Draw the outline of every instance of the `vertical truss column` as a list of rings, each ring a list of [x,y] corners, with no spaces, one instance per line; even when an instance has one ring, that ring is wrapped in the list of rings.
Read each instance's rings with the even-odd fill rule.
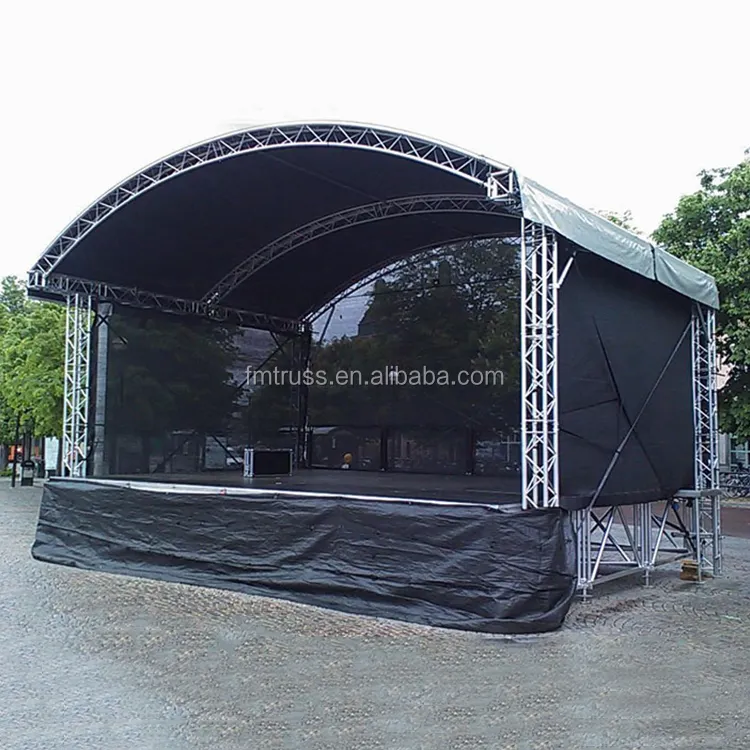
[[[555,507],[559,504],[557,365],[558,326],[557,315],[558,267],[557,234],[541,225],[522,219],[521,272],[521,443],[522,465],[522,505],[523,509]]]
[[[693,308],[692,321],[692,354],[695,452],[694,460],[695,488],[699,491],[716,491],[693,499],[693,508],[691,528],[693,546],[696,553],[699,581],[704,573],[720,574],[722,562],[721,511],[721,497],[719,493],[718,444],[717,371],[715,311],[696,303]]]
[[[63,416],[62,469],[63,476],[85,476],[88,451],[89,375],[90,368],[91,310],[91,299],[89,295],[74,294],[67,297],[66,317]]]

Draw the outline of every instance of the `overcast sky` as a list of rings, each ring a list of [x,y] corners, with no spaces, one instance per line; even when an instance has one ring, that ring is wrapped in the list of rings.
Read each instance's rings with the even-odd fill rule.
[[[705,3],[631,0],[627,2],[470,2],[356,2],[170,2],[130,0],[126,3],[27,1],[7,5],[0,16],[2,167],[0,275],[25,272],[59,231],[102,192],[148,163],[193,142],[240,127],[287,120],[330,119],[371,122],[405,129],[448,141],[506,163],[585,207],[633,212],[635,223],[649,234],[683,194],[695,190],[700,169],[737,163],[750,143],[750,76],[748,62],[750,3],[734,0]]]

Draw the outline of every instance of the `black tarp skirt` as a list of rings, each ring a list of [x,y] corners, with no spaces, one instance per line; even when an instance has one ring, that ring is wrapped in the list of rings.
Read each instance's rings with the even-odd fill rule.
[[[524,511],[483,505],[425,503],[295,495],[202,493],[194,491],[158,491],[79,480],[52,480],[45,486],[33,554],[35,559],[89,569],[241,591],[250,594],[277,597],[352,613],[487,633],[530,633],[554,630],[562,624],[575,592],[575,549],[569,515],[560,509]]]

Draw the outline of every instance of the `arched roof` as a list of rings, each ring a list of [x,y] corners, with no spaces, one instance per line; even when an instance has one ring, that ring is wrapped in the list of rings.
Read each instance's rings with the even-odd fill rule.
[[[590,213],[578,208],[515,173],[510,167],[431,139],[374,126],[345,123],[297,123],[249,129],[229,134],[182,150],[138,172],[101,197],[62,232],[37,261],[29,275],[30,295],[57,299],[73,291],[93,292],[97,297],[143,307],[160,307],[177,312],[213,314],[261,315],[281,321],[297,321],[376,268],[423,249],[474,236],[518,236],[521,215],[544,223],[584,248],[656,280],[656,248]]]

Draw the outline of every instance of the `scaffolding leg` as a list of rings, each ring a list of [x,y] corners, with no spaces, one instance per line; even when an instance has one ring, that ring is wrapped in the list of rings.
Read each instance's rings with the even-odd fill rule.
[[[660,513],[655,512],[653,502],[606,508],[597,507],[573,512],[573,520],[576,533],[577,556],[578,594],[585,600],[591,597],[595,585],[624,576],[641,574],[645,585],[649,586],[656,566],[684,558],[691,553],[693,547],[675,544],[673,537],[666,533],[670,511],[676,515],[678,530],[683,531],[690,522],[691,506],[683,501],[675,504],[670,502]]]
[[[634,506],[633,510],[637,535],[638,554],[637,559],[644,572],[644,585],[649,586],[651,582],[651,577],[654,566],[654,556],[652,526],[654,518],[651,503],[645,503]]]
[[[63,411],[62,476],[80,477],[86,475],[88,452],[88,426],[91,328],[92,322],[90,295],[75,294],[67,297],[66,307],[65,359]]]
[[[713,572],[715,576],[721,575],[723,571],[723,550],[721,526],[721,497],[720,495],[712,499],[711,509],[713,538]]]
[[[573,519],[577,550],[577,583],[579,594],[584,601],[590,598],[594,580],[592,571],[591,512],[587,509],[573,511]]]

